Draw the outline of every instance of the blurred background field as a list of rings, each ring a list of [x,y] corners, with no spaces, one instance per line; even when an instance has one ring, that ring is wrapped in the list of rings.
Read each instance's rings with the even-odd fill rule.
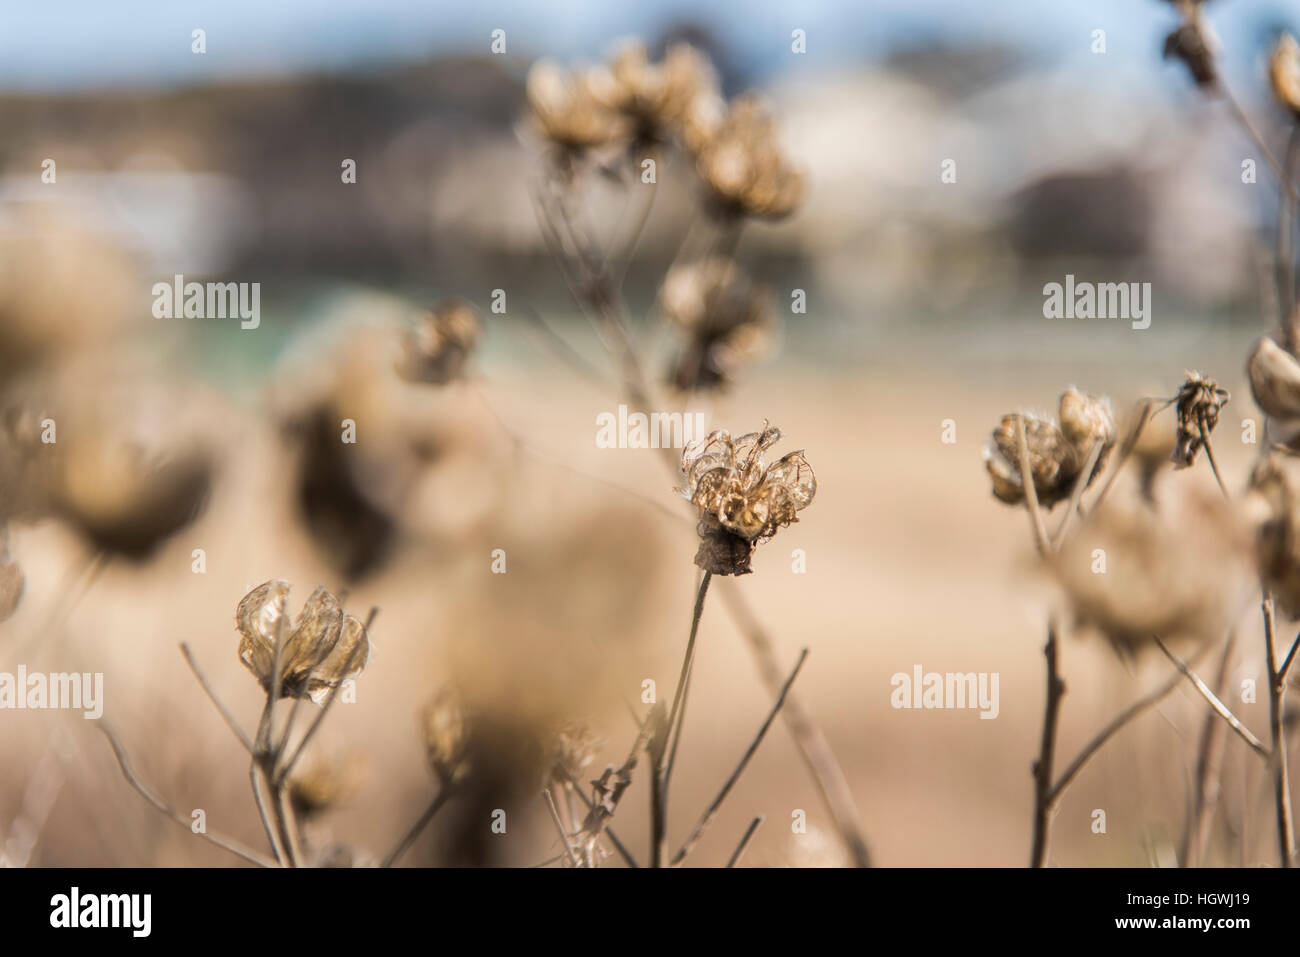
[[[711,54],[728,94],[756,86],[770,99],[788,152],[809,178],[807,202],[788,222],[747,227],[735,256],[774,289],[783,318],[778,349],[703,409],[711,426],[743,433],[770,419],[817,469],[818,498],[738,582],[789,666],[805,644],[812,652],[797,685],[842,762],[879,864],[1023,866],[1028,856],[1032,761],[1041,727],[1043,619],[1052,594],[1032,570],[1027,517],[993,500],[980,453],[1004,412],[1052,408],[1066,385],[1110,396],[1118,409],[1178,389],[1184,368],[1210,373],[1232,392],[1216,452],[1240,485],[1256,450],[1240,441],[1242,419],[1258,418],[1242,370],[1251,344],[1274,320],[1269,262],[1277,193],[1261,161],[1258,184],[1241,182],[1255,147],[1158,52],[1173,15],[1159,2],[964,5],[936,0],[788,10],[723,4],[708,18],[666,2],[623,20],[591,3],[475,11],[401,3],[202,7],[136,3],[137,37],[87,3],[69,14],[6,11],[0,23],[0,372],[6,410],[58,408],[64,468],[89,476],[52,516],[12,523],[9,546],[27,581],[18,611],[0,626],[0,667],[105,672],[106,714],[150,785],[180,809],[205,808],[210,828],[260,844],[243,755],[176,648],[187,640],[219,693],[251,729],[262,695],[236,657],[235,604],[267,578],[292,581],[295,610],[318,583],[346,594],[350,611],[380,608],[356,702],[333,710],[312,757],[348,766],[354,786],[314,827],[320,837],[380,856],[433,795],[416,716],[439,686],[455,683],[518,745],[518,773],[497,792],[511,824],[494,839],[452,804],[407,861],[531,865],[557,853],[529,750],[558,722],[583,718],[604,742],[589,772],[621,762],[636,732],[627,708],[648,676],[671,689],[689,624],[695,581],[693,526],[656,451],[597,448],[595,419],[627,399],[574,373],[525,315],[533,309],[615,379],[545,250],[527,189],[534,156],[521,132],[526,69],[539,55],[595,61],[633,32],[656,50],[684,38]],[[227,864],[233,861],[150,811],[123,781],[105,741],[79,711],[0,714],[0,840],[48,806],[30,862],[42,865]],[[1082,774],[1056,817],[1051,863],[1085,866],[1166,863],[1180,836],[1204,702],[1181,689],[1119,736]],[[771,705],[741,636],[718,601],[707,606],[672,802],[674,842],[713,796]],[[722,863],[752,816],[767,815],[747,864],[843,864],[832,824],[786,730],[778,723],[700,848],[698,863]],[[469,380],[435,388],[376,382],[375,330],[452,295],[479,307],[485,332]],[[146,553],[95,560],[96,516],[114,506],[121,452],[192,464],[201,510]],[[654,310],[655,291],[700,204],[685,171],[667,163],[626,287],[638,337],[661,376],[668,342]],[[1120,661],[1100,639],[1067,635],[1063,754],[1168,671],[1163,660]],[[1300,26],[1286,4],[1237,2],[1214,12],[1246,107],[1275,142],[1284,122],[1267,99],[1261,59],[1274,29]],[[1153,284],[1153,324],[1042,318],[1042,286],[1065,276]],[[1219,863],[1257,863],[1271,846],[1266,776],[1236,740],[1228,742],[1223,807],[1245,833],[1219,836]],[[1000,713],[892,710],[890,677],[920,664],[928,671],[1000,673]],[[153,318],[151,286],[178,273],[197,281],[261,282],[262,322]],[[318,454],[311,429],[325,397],[358,414],[357,456],[346,465]],[[642,853],[648,802],[638,781],[613,821],[622,838]],[[338,536],[330,481],[341,469],[363,494],[337,507],[364,541]],[[1247,615],[1235,678],[1263,676],[1253,618]],[[596,197],[597,226],[625,221],[629,211],[612,187]],[[1161,483],[1214,487],[1204,466]],[[192,27],[207,28],[208,54],[188,52]],[[487,53],[495,27],[507,29],[507,55]],[[808,30],[808,54],[789,53],[793,28]],[[176,488],[161,486],[146,513],[163,511]],[[807,314],[786,309],[792,289],[807,291]],[[1090,833],[1092,809],[1107,810],[1108,834]],[[1237,712],[1262,729],[1264,699]],[[809,834],[791,834],[793,810],[808,811]],[[488,311],[495,288],[508,292],[506,315]],[[1093,29],[1106,29],[1107,53],[1089,52]],[[344,158],[357,161],[356,185],[339,181]],[[791,550],[806,550],[807,574],[792,574]],[[41,183],[43,159],[57,160],[57,183]],[[493,549],[506,550],[508,573],[491,573]],[[940,183],[940,163],[952,158],[958,181]]]

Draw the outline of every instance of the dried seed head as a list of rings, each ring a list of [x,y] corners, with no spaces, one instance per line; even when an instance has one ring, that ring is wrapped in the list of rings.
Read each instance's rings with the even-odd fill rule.
[[[1270,81],[1274,95],[1282,106],[1291,111],[1300,121],[1300,45],[1290,33],[1283,33],[1279,38],[1270,60]]]
[[[1185,63],[1197,85],[1203,89],[1213,87],[1217,82],[1214,48],[1208,39],[1200,16],[1196,13],[1166,37],[1163,54],[1165,59],[1176,58]]]
[[[1186,372],[1186,379],[1177,396],[1175,405],[1177,421],[1175,448],[1171,456],[1176,469],[1186,468],[1193,464],[1198,453],[1217,424],[1221,408],[1229,401],[1231,395],[1214,381],[1195,372]]]
[[[347,801],[353,797],[361,787],[365,774],[365,761],[361,755],[351,755],[346,759],[338,761],[318,760],[301,772],[292,776],[288,783],[289,796],[299,817],[309,818]]]
[[[308,698],[321,705],[331,689],[361,673],[368,661],[370,647],[364,625],[357,619],[343,612],[337,598],[321,586],[312,593],[292,627],[287,619],[287,599],[291,585],[281,580],[271,580],[253,589],[240,602],[235,616],[240,634],[239,657],[268,694],[272,694],[273,670],[278,636],[283,634],[285,643],[281,653],[279,697]]]
[[[551,750],[551,765],[553,777],[560,781],[565,781],[569,777],[579,780],[582,773],[594,760],[598,751],[604,742],[594,734],[585,722],[575,721],[564,724],[556,731]]]
[[[450,299],[439,303],[422,315],[414,328],[405,331],[402,341],[402,354],[396,365],[396,372],[409,382],[443,384],[462,377],[479,338],[479,319],[473,306],[464,300]]]
[[[792,213],[802,199],[804,188],[804,176],[790,165],[779,144],[777,128],[768,110],[757,97],[748,95],[736,98],[725,116],[703,143],[697,153],[697,168],[709,191],[711,200],[720,213],[727,216],[745,215],[765,219],[781,219]]]
[[[751,281],[733,260],[714,258],[694,264],[674,267],[665,279],[659,295],[659,303],[666,317],[685,339],[684,344],[670,372],[670,380],[677,388],[687,391],[725,387],[740,366],[758,356],[769,343],[774,320],[769,289]]]
[[[1086,480],[1089,484],[1102,469],[1115,441],[1116,427],[1108,399],[1088,396],[1071,387],[1059,398],[1060,427],[1050,419],[1033,414],[1007,414],[992,435],[993,444],[984,451],[986,467],[991,477],[994,496],[1008,504],[1021,504],[1025,498],[1021,477],[1018,426],[1023,421],[1030,471],[1039,503],[1048,508],[1069,497],[1094,445],[1099,443],[1101,447],[1096,463]]]
[[[1089,515],[1079,530],[1051,560],[1051,568],[1079,624],[1099,629],[1120,652],[1131,653],[1150,644],[1154,635],[1166,639],[1222,637],[1237,618],[1257,581],[1251,567],[1248,540],[1231,510],[1218,494],[1194,489],[1163,502],[1159,512],[1135,502],[1116,499]]]
[[[811,504],[817,489],[815,476],[802,451],[791,452],[769,466],[764,463],[763,453],[781,439],[781,432],[764,424],[763,430],[733,438],[722,429],[684,448],[681,467],[685,483],[679,492],[696,506],[700,515],[698,531],[702,540],[695,560],[698,566],[717,575],[748,574],[752,548],[772,538],[780,528],[797,521],[797,512]]]
[[[1255,550],[1259,574],[1272,593],[1279,607],[1291,617],[1300,616],[1300,488],[1300,461],[1291,455],[1273,452],[1255,466],[1243,508],[1255,534]]]
[[[1248,359],[1247,370],[1252,394],[1257,404],[1267,415],[1286,422],[1300,419],[1300,364],[1295,357],[1268,338],[1261,338]]]
[[[622,45],[608,67],[593,72],[592,91],[600,102],[624,115],[631,121],[635,137],[642,142],[664,142],[681,122],[697,99],[718,91],[717,78],[707,58],[692,46],[680,42],[668,48],[662,63],[650,63],[645,45],[638,40]]]
[[[526,94],[534,126],[545,139],[565,152],[572,153],[607,145],[625,138],[628,132],[628,122],[595,94],[601,78],[589,71],[568,71],[552,60],[542,59],[533,64],[526,81]]]
[[[442,689],[424,708],[421,718],[427,758],[429,765],[444,786],[460,781],[468,771],[468,735],[464,710],[458,696],[449,689]]]

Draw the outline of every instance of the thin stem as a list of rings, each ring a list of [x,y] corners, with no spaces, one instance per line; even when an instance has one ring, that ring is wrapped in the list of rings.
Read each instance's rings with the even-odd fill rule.
[[[1198,748],[1196,787],[1193,807],[1186,826],[1180,856],[1183,866],[1190,868],[1199,867],[1203,862],[1215,813],[1221,793],[1222,763],[1225,752],[1226,728],[1212,711],[1204,717]],[[1215,683],[1215,693],[1221,697],[1227,686],[1237,639],[1236,630],[1229,633],[1220,658]]]
[[[1049,552],[1049,542],[1037,495],[1029,459],[1028,448],[1023,416],[1016,415],[1019,466],[1025,503],[1030,518],[1036,545],[1041,556],[1046,556]]]
[[[1279,682],[1272,597],[1266,592],[1262,604],[1265,626],[1266,655],[1269,683],[1271,753],[1269,763],[1273,779],[1275,811],[1281,866],[1288,869],[1292,866],[1295,845],[1288,768],[1288,757],[1285,739],[1284,705],[1286,685]]]
[[[1079,509],[1082,495],[1096,466],[1104,445],[1100,439],[1093,442],[1083,468],[1076,480],[1066,512],[1051,543],[1051,550],[1055,552],[1060,550],[1065,540],[1072,519]]]
[[[758,829],[764,822],[764,817],[760,815],[754,818],[743,835],[741,841],[733,852],[727,864],[727,868],[735,868],[739,863],[747,851],[755,836]]]
[[[1269,749],[1231,712],[1205,683],[1180,659],[1170,651],[1160,638],[1156,637],[1155,642],[1160,649],[1206,700],[1214,711],[1257,753],[1267,760],[1270,756]]]
[[[672,867],[678,867],[690,853],[716,817],[723,803],[751,760],[783,705],[788,692],[798,675],[809,653],[808,649],[804,648],[783,687],[780,695],[741,760],[672,860]]]
[[[639,865],[635,858],[617,836],[611,827],[607,825],[603,829],[603,833],[610,838],[612,844],[628,866],[637,869]],[[567,769],[561,768],[562,772],[565,776],[567,784],[575,795],[576,794],[590,813],[593,807],[592,803],[582,791],[572,774]]]
[[[1046,862],[1051,810],[1052,776],[1061,701],[1067,689],[1059,674],[1059,645],[1055,623],[1049,620],[1047,641],[1044,650],[1047,663],[1046,694],[1039,756],[1032,766],[1035,783],[1035,801],[1031,855],[1031,867],[1043,868]]]
[[[558,809],[548,787],[542,792],[552,819],[556,827],[570,861],[574,867],[580,867],[581,863],[573,850],[570,840],[570,836],[566,831],[559,815]]]
[[[444,782],[437,795],[431,803],[412,826],[385,857],[380,866],[384,868],[392,867],[406,852],[415,842],[423,831],[453,794],[453,788]]]
[[[233,715],[218,697],[200,668],[192,652],[187,643],[181,643],[180,647],[186,660],[202,687],[221,715],[230,729],[236,736],[247,752],[251,755],[254,750],[253,743],[239,726]]]
[[[272,819],[267,807],[266,798],[263,792],[264,771],[255,757],[249,768],[250,784],[259,816],[269,843],[276,859],[281,866],[289,866],[289,860],[286,848],[282,844],[277,829],[272,823]]]
[[[802,699],[794,690],[789,690],[781,715],[830,813],[856,867],[871,867],[870,850],[861,827],[859,813],[845,774],[825,736],[804,705]],[[772,640],[745,603],[735,582],[725,582],[720,595],[749,646],[759,666],[760,675],[774,697],[781,692],[784,675],[779,669]]]
[[[192,820],[156,796],[138,777],[124,747],[108,725],[102,722],[97,725],[109,742],[124,778],[152,807],[192,833]],[[276,863],[255,851],[219,834],[200,831],[197,836],[259,867],[276,867]]]
[[[663,775],[663,788],[666,797],[676,756],[677,742],[680,738],[679,717],[684,706],[685,694],[693,665],[697,636],[705,600],[712,577],[712,573],[706,570],[701,579],[694,608],[690,633],[668,719],[667,734],[672,741]],[[675,737],[674,728],[679,728]]]
[[[1181,673],[1175,672],[1165,682],[1135,701],[1120,713],[1084,746],[1076,757],[1059,777],[1049,791],[1048,798],[1049,807],[1054,808],[1075,778],[1108,741],[1127,724],[1171,693],[1183,679]]]
[[[1300,647],[1300,635],[1297,635],[1288,652],[1278,670],[1277,681],[1283,685],[1287,680],[1289,671],[1296,657],[1297,651]]]
[[[1214,455],[1210,438],[1210,432],[1205,414],[1202,410],[1198,415],[1198,428],[1212,472],[1225,499],[1230,501],[1231,497],[1222,478]]]

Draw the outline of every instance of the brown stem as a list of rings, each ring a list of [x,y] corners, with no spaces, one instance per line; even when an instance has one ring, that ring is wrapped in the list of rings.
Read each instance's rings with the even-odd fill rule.
[[[803,648],[799,657],[772,709],[739,763],[672,860],[672,867],[678,867],[690,853],[716,817],[723,803],[753,757],[780,710],[791,686],[797,677],[808,655],[808,648]]]
[[[1266,654],[1269,682],[1270,744],[1269,764],[1274,786],[1275,814],[1281,866],[1288,869],[1292,866],[1294,855],[1294,834],[1288,768],[1288,757],[1285,739],[1284,711],[1286,684],[1279,680],[1272,597],[1266,593],[1262,604],[1265,626]]]
[[[1061,701],[1066,689],[1059,672],[1059,651],[1057,631],[1054,622],[1049,622],[1047,642],[1044,649],[1047,664],[1046,695],[1039,756],[1032,766],[1035,784],[1034,816],[1031,855],[1031,867],[1038,868],[1045,866],[1052,807],[1052,774]]]
[[[1201,866],[1209,840],[1211,828],[1221,792],[1221,771],[1226,739],[1226,726],[1211,712],[1205,716],[1199,740],[1194,803],[1186,825],[1180,859],[1184,867],[1193,868]],[[1216,692],[1220,697],[1225,693],[1237,640],[1236,630],[1229,633],[1219,662],[1215,683]]]

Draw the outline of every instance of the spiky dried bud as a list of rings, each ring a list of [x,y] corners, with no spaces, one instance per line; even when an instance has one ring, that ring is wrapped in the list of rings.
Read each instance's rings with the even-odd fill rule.
[[[632,41],[620,47],[608,67],[593,72],[592,93],[603,103],[631,120],[635,137],[642,142],[662,142],[679,126],[696,100],[717,92],[718,81],[711,65],[704,55],[689,44],[679,43],[669,47],[661,63],[651,63],[645,45],[639,41]]]
[[[764,423],[763,430],[732,438],[726,430],[718,430],[683,449],[681,468],[685,485],[678,491],[698,508],[700,515],[698,530],[701,540],[694,563],[709,572],[722,575],[749,574],[752,548],[772,538],[780,528],[797,521],[797,512],[811,504],[817,489],[815,476],[802,450],[791,452],[770,466],[764,464],[763,453],[781,439],[781,431]]]
[[[791,214],[801,201],[804,193],[804,179],[801,173],[791,166],[779,143],[777,127],[768,109],[756,96],[746,95],[736,99],[725,116],[703,143],[697,154],[697,169],[707,188],[714,207],[724,216],[748,216],[766,219],[781,219]]]
[[[1290,33],[1283,33],[1279,38],[1270,60],[1270,82],[1273,92],[1279,103],[1300,120],[1300,45]]]
[[[1217,84],[1217,74],[1214,49],[1207,37],[1199,15],[1191,17],[1166,37],[1163,53],[1165,59],[1178,59],[1185,63],[1197,85],[1204,90]]]
[[[402,353],[396,365],[397,374],[408,381],[441,385],[463,376],[470,356],[478,344],[480,328],[477,313],[472,305],[461,299],[448,299],[439,303],[424,313],[414,328],[405,331],[402,341]]]
[[[441,783],[446,786],[461,780],[468,771],[468,732],[464,709],[456,693],[444,687],[425,707],[421,716],[422,728],[428,763]]]
[[[1228,391],[1220,388],[1214,380],[1202,376],[1196,372],[1186,372],[1186,379],[1177,396],[1175,404],[1177,424],[1176,429],[1176,442],[1172,457],[1176,469],[1186,468],[1193,464],[1198,453],[1217,424],[1221,408],[1231,399]]]
[[[1095,444],[1101,447],[1094,467],[1085,480],[1089,483],[1100,473],[1115,442],[1117,429],[1108,399],[1086,395],[1071,387],[1059,399],[1060,425],[1048,418],[1032,414],[1006,414],[992,434],[993,444],[984,451],[986,467],[991,477],[994,496],[1008,504],[1016,505],[1024,501],[1020,464],[1019,424],[1023,421],[1030,471],[1039,503],[1047,508],[1069,498]]]
[[[370,646],[364,625],[356,618],[344,613],[337,598],[323,587],[318,587],[308,599],[292,628],[287,618],[287,599],[291,585],[281,580],[271,580],[253,589],[238,604],[236,619],[240,634],[239,657],[268,694],[272,693],[274,660],[279,636],[285,635],[281,656],[279,697],[308,698],[321,705],[331,689],[360,674],[368,662]]]
[[[599,78],[590,71],[568,71],[552,60],[542,59],[533,64],[526,81],[526,95],[535,129],[548,141],[565,152],[572,153],[607,145],[625,138],[630,130],[626,119],[612,109],[595,94]]]
[[[674,386],[685,391],[726,387],[737,368],[760,355],[770,341],[774,319],[769,288],[751,281],[733,260],[713,257],[698,263],[674,267],[668,274],[660,291],[659,302],[664,314],[685,339],[684,344],[670,372],[670,380]]]

